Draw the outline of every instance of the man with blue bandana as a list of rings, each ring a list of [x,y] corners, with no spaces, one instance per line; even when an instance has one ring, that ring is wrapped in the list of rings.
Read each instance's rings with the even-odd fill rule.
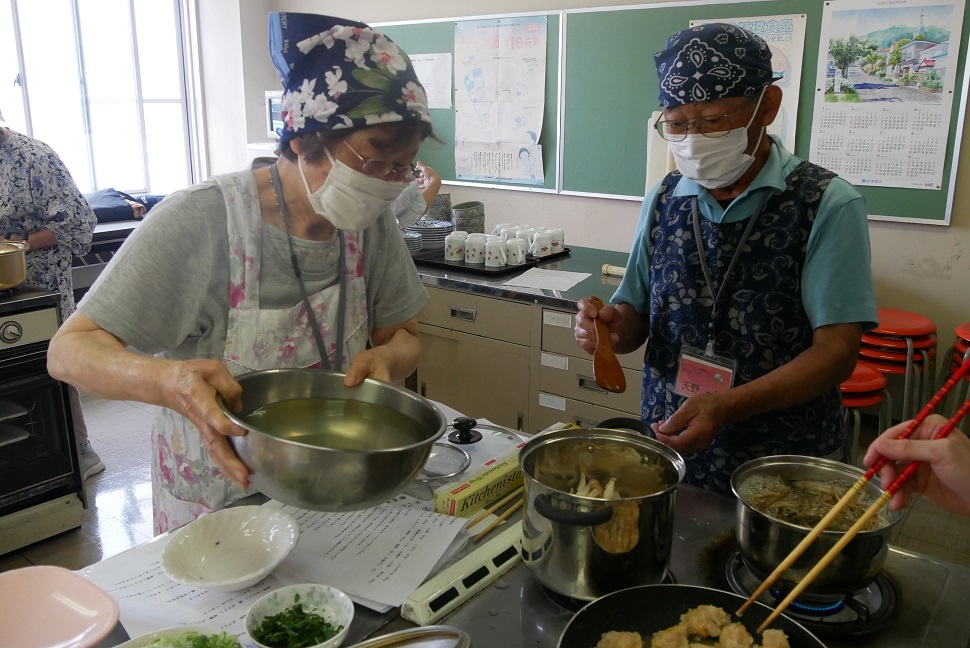
[[[357,21],[303,13],[272,13],[269,17],[269,49],[283,86],[280,156],[272,166],[225,174],[171,195],[155,206],[125,243],[52,342],[48,358],[50,373],[104,398],[121,398],[159,405],[152,432],[152,477],[155,532],[165,532],[249,494],[249,472],[232,450],[225,436],[245,433],[222,414],[216,396],[238,406],[241,389],[234,375],[263,369],[319,367],[345,372],[345,385],[356,386],[366,378],[400,381],[413,371],[420,355],[416,316],[428,298],[402,238],[392,206],[415,176],[413,163],[421,141],[432,135],[426,95],[407,56],[388,36]]]
[[[765,131],[779,111],[783,91],[772,83],[771,51],[761,38],[735,25],[716,23],[686,29],[671,36],[655,57],[663,116],[653,125],[667,143],[678,167],[649,192],[644,202],[625,275],[609,305],[599,311],[586,300],[580,301],[575,332],[578,345],[590,352],[595,348],[594,317],[607,322],[617,352],[631,352],[646,341],[641,416],[663,442],[684,455],[688,465],[686,483],[729,494],[731,472],[748,460],[767,455],[798,454],[849,460],[850,442],[846,436],[839,384],[850,376],[857,359],[862,332],[877,326],[865,203],[858,191],[831,172],[796,157]]]

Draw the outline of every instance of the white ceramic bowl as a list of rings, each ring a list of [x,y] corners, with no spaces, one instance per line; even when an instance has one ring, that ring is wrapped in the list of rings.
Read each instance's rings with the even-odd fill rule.
[[[52,646],[67,648],[85,648],[97,645],[115,626],[119,617],[119,607],[114,598],[86,578],[62,567],[50,566],[29,566],[0,573],[0,645],[21,648],[48,648]]]
[[[340,590],[327,585],[315,584],[296,584],[277,589],[263,596],[252,605],[246,615],[245,624],[246,631],[257,648],[271,648],[258,642],[253,636],[265,618],[283,612],[298,603],[302,603],[304,611],[322,616],[330,625],[343,627],[336,636],[322,643],[316,644],[309,648],[336,648],[342,644],[348,633],[354,614],[354,605],[349,596]],[[294,600],[299,595],[299,601]]]
[[[265,506],[242,506],[227,508],[202,516],[178,530],[162,551],[161,566],[164,573],[172,579],[190,586],[214,591],[231,592],[250,587],[265,578],[293,549],[299,539],[299,526],[294,517],[278,509]]]

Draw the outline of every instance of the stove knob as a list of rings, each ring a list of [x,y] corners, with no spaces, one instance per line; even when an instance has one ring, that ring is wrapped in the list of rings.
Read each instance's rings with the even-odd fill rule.
[[[15,343],[19,341],[23,335],[23,328],[17,321],[9,321],[0,325],[0,341],[7,343]]]

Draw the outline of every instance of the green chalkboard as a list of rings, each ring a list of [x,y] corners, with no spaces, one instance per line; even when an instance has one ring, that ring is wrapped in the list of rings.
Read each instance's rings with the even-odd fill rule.
[[[571,10],[564,12],[564,57],[562,137],[562,192],[642,198],[645,190],[645,170],[647,154],[647,132],[651,113],[659,108],[653,53],[662,48],[668,35],[687,27],[692,20],[737,18],[786,14],[805,14],[807,22],[794,154],[806,159],[809,155],[816,89],[815,84],[824,0],[759,0],[746,2],[706,2],[620,7],[598,10]],[[950,47],[949,59],[956,81],[942,187],[938,190],[867,187],[857,187],[866,199],[870,215],[939,223],[948,222],[956,171],[955,141],[959,138],[964,110],[968,35],[970,31],[970,11],[965,11],[959,48]]]
[[[560,28],[561,12],[547,13],[539,12],[534,15],[545,15],[547,19],[547,39],[545,93],[545,106],[542,130],[539,140],[543,153],[544,185],[522,185],[511,183],[478,182],[462,180],[463,183],[493,186],[520,187],[553,191],[557,191],[558,161],[559,150],[557,129],[559,110]],[[454,53],[456,19],[449,20],[375,24],[409,54]],[[455,181],[455,110],[451,109],[431,109],[430,113],[436,134],[444,143],[426,141],[419,152],[418,159],[434,168],[444,181]]]

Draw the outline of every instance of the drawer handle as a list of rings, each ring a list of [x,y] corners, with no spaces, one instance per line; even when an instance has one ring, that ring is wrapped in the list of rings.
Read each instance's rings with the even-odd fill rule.
[[[471,322],[475,321],[477,314],[477,310],[458,307],[450,306],[450,316],[453,318]]]
[[[593,377],[580,375],[577,375],[579,388],[607,395],[608,391],[598,386]]]

